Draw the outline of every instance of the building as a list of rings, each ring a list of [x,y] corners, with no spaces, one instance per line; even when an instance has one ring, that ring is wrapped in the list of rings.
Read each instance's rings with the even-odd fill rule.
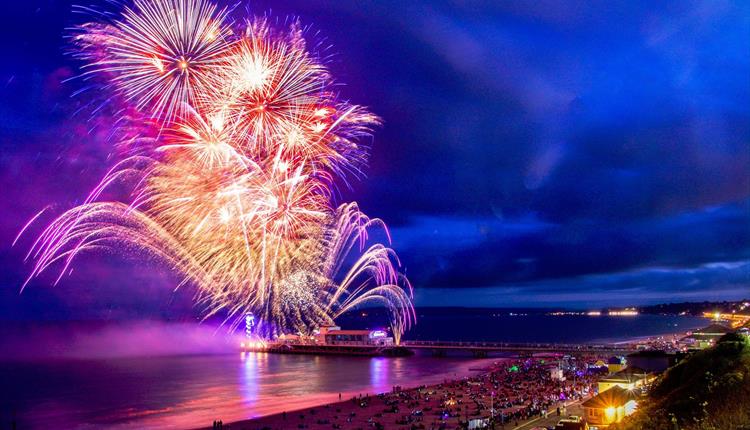
[[[322,343],[326,345],[365,346],[389,346],[393,345],[393,338],[388,336],[384,330],[342,330],[337,326],[331,326],[327,327],[322,327],[316,336],[318,343]]]
[[[638,389],[643,387],[650,383],[655,377],[653,374],[644,369],[634,366],[630,366],[622,370],[599,380],[598,385],[598,392],[602,393],[614,387],[619,387],[623,389],[630,390]]]
[[[599,374],[604,374],[609,373],[607,363],[603,360],[598,360],[594,363],[590,363],[586,365],[587,369],[591,372],[595,372]]]
[[[585,418],[591,430],[597,430],[607,428],[612,424],[621,422],[623,418],[632,414],[636,410],[638,397],[637,390],[630,390],[622,388],[619,386],[614,386],[609,389],[601,393],[582,403]]]
[[[626,359],[621,356],[613,356],[608,359],[607,364],[608,369],[610,373],[618,372],[626,367],[627,363]]]
[[[278,342],[285,343],[289,343],[293,344],[300,343],[304,343],[306,339],[302,336],[293,334],[282,334],[276,339]]]
[[[709,347],[715,344],[717,340],[727,333],[734,332],[731,328],[721,324],[714,323],[706,327],[694,331],[688,336],[681,340],[694,348],[701,349]]]

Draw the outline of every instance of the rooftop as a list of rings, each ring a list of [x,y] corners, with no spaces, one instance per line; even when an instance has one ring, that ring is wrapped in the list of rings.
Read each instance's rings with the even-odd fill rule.
[[[610,381],[614,380],[623,381],[631,381],[645,379],[650,372],[641,368],[634,366],[630,366],[617,372],[602,379],[602,381]]]
[[[716,340],[724,335],[733,331],[732,329],[724,325],[720,324],[712,324],[708,326],[694,331],[688,336],[682,339],[691,339],[695,341],[712,340]]]
[[[708,326],[694,331],[692,332],[693,336],[698,335],[722,335],[733,331],[732,329],[724,325],[720,324],[712,324]]]
[[[630,390],[624,389],[618,386],[613,386],[613,387],[601,393],[582,403],[583,407],[599,409],[605,409],[609,407],[617,407],[622,406],[632,400],[637,400],[639,396],[634,390]]]
[[[327,335],[368,335],[372,332],[369,330],[335,330],[324,333]]]

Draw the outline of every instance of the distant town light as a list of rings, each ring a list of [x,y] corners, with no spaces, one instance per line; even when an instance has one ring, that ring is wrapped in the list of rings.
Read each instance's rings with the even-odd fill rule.
[[[639,314],[637,310],[631,309],[626,309],[624,310],[620,310],[610,311],[609,310],[608,315],[613,316],[636,316]]]

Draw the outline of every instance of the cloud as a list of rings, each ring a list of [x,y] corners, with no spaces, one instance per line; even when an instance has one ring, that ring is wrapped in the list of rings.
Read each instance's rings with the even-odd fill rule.
[[[710,300],[714,301],[747,299],[750,295],[750,259],[736,262],[714,262],[687,268],[652,267],[628,271],[548,280],[522,284],[510,284],[477,288],[441,288],[436,291],[427,289],[417,290],[417,304],[423,306],[511,307],[560,307],[584,309],[611,306],[630,306],[670,302]]]
[[[750,257],[750,227],[747,222],[749,201],[668,216],[656,217],[627,222],[590,219],[558,224],[547,223],[531,217],[523,219],[460,218],[454,219],[415,218],[411,224],[394,229],[395,245],[408,269],[418,267],[418,271],[409,273],[415,286],[423,288],[449,287],[453,288],[484,287],[506,283],[529,282],[627,270],[654,266],[689,267],[715,261],[738,261]]]

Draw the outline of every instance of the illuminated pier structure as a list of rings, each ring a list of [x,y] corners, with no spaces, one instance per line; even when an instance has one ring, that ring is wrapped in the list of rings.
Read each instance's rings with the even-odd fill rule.
[[[323,327],[311,336],[285,335],[273,341],[265,342],[248,342],[241,345],[243,351],[258,351],[278,353],[301,354],[347,355],[380,356],[398,356],[413,355],[412,351],[402,346],[397,346],[385,330],[343,330],[337,326]]]
[[[467,351],[478,357],[484,357],[493,352],[540,353],[591,353],[624,354],[635,351],[637,346],[628,344],[573,344],[551,343],[518,343],[496,342],[455,342],[433,341],[405,341],[400,344],[411,350],[429,350],[435,355],[445,355],[452,351]]]
[[[404,341],[398,346],[382,338],[388,339],[383,331],[351,330],[332,330],[320,337],[301,338],[297,336],[286,337],[273,342],[242,345],[244,350],[280,353],[316,354],[388,356],[412,355],[416,351],[426,351],[436,356],[445,356],[451,353],[468,353],[476,357],[485,357],[492,353],[511,352],[524,354],[543,353],[586,353],[609,354],[625,354],[636,351],[636,346],[629,344],[572,344],[548,343],[467,342],[423,341]]]

